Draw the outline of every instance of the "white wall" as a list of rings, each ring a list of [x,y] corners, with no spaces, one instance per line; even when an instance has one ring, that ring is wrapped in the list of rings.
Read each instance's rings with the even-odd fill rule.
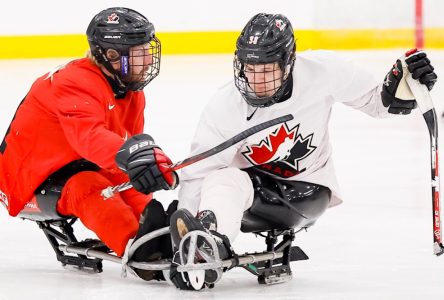
[[[444,27],[444,1],[440,0],[423,0],[425,1],[424,6],[424,14],[426,19],[425,22],[426,25],[432,27]]]
[[[313,23],[315,28],[323,29],[350,28],[370,29],[375,28],[379,29],[386,28],[406,28],[413,27],[415,20],[415,0],[315,0],[313,11],[314,12]],[[423,0],[423,21],[425,27],[444,27],[444,0]]]
[[[72,1],[63,1],[43,0],[35,1],[15,0],[2,3],[2,16],[0,20],[0,35],[52,34],[73,33],[83,33],[94,15],[105,8],[116,6],[122,6],[132,8],[144,14],[150,21],[154,23],[157,31],[189,31],[240,30],[253,15],[259,12],[283,13],[292,20],[293,27],[304,28],[310,28],[312,24],[312,2],[300,0],[286,0],[272,1],[276,3],[271,5],[271,0],[225,0],[221,1],[203,0],[180,1],[164,0],[126,1],[106,0],[82,0]],[[17,13],[5,13],[11,11],[20,11],[20,20],[17,20]],[[26,10],[21,9],[26,5]],[[47,10],[51,6],[51,11]]]
[[[396,27],[400,28],[404,27],[412,27],[414,23],[414,8],[415,0],[370,0],[366,1],[360,0],[315,0],[314,23],[317,28],[325,29],[348,28],[352,27],[355,28],[391,28]]]
[[[240,30],[251,16],[259,12],[282,13],[289,17],[295,29],[303,29],[316,28],[324,29],[341,28],[392,28],[413,27],[414,17],[414,0],[281,0],[277,1],[267,0],[202,0],[174,1],[170,0],[144,1],[89,0],[65,1],[41,0],[37,1],[13,0],[2,3],[2,15],[0,19],[0,35],[56,34],[71,33],[83,33],[92,17],[101,10],[113,6],[124,6],[136,9],[148,17],[155,25],[157,31],[183,31]],[[444,27],[444,0],[424,0],[425,26]]]

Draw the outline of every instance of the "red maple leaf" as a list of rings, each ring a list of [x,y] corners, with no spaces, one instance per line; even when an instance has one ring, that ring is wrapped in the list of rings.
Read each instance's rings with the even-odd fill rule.
[[[113,13],[112,14],[108,16],[108,22],[118,21],[119,17],[118,18],[117,14]]]
[[[285,142],[287,138],[288,138],[294,141],[296,130],[297,132],[297,127],[289,131],[286,124],[280,126],[277,130],[272,133],[259,143],[259,145],[255,145],[248,147],[248,151],[243,154],[251,159],[256,165],[264,164],[270,161],[275,155],[279,148],[279,146]]]

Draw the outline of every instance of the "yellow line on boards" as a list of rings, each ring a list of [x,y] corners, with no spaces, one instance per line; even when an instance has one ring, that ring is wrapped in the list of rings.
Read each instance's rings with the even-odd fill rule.
[[[346,50],[369,49],[413,48],[415,44],[414,29],[330,29],[328,30],[296,30],[297,50],[316,49],[331,49]],[[23,36],[0,36],[0,59],[44,58],[71,57],[83,57],[88,47],[85,34],[72,34],[70,35],[45,35]],[[162,44],[162,54],[228,54],[234,52],[236,39],[240,32],[236,31],[219,31],[215,32],[159,32],[158,36]],[[424,33],[425,37],[425,48],[444,48],[444,28],[427,28]]]

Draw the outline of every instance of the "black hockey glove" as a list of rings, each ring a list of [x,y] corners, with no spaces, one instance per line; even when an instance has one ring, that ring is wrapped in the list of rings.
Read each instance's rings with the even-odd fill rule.
[[[437,80],[437,75],[434,71],[434,67],[431,65],[430,61],[427,57],[426,53],[422,51],[418,51],[417,49],[413,49],[406,53],[406,61],[407,67],[412,76],[413,79],[418,80],[422,84],[426,85],[429,91],[431,91],[433,87]]]
[[[409,114],[411,110],[417,107],[415,99],[406,81],[407,71],[412,74],[413,79],[419,80],[419,82],[427,86],[430,91],[437,79],[437,76],[432,65],[424,52],[414,49],[409,51],[405,54],[405,61],[408,68],[403,68],[401,60],[404,58],[398,59],[386,76],[381,94],[381,96],[384,106],[389,108],[388,112],[394,114]]]
[[[176,172],[168,170],[168,165],[173,163],[156,144],[151,136],[146,134],[140,134],[130,138],[125,142],[116,155],[116,162],[120,169],[127,173],[134,188],[140,192],[146,194],[163,189],[168,190],[174,189],[178,185],[179,181]]]

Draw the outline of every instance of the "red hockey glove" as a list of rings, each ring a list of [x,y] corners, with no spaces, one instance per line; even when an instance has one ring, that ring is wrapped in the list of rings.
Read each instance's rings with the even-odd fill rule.
[[[153,148],[154,154],[158,169],[162,174],[165,180],[169,187],[168,189],[172,189],[176,187],[178,182],[178,177],[176,173],[176,172],[170,170],[169,167],[172,163],[171,159],[159,148]]]

